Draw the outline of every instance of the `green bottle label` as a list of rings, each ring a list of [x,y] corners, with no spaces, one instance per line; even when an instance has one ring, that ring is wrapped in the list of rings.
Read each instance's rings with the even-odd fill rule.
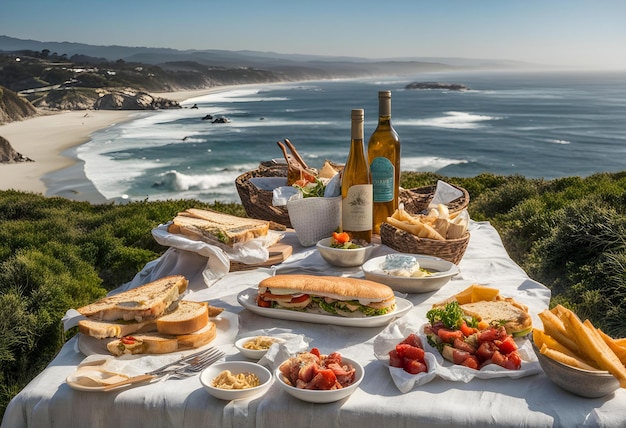
[[[373,202],[388,202],[394,199],[394,178],[395,174],[394,167],[390,160],[384,157],[377,157],[371,162],[370,169],[372,178],[373,190]]]

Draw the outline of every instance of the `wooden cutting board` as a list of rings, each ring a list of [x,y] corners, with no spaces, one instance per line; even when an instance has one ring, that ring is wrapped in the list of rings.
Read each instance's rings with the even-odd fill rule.
[[[231,262],[230,267],[230,272],[248,270],[254,269],[260,267],[265,267],[270,266],[281,263],[291,256],[293,250],[292,246],[286,244],[278,243],[273,245],[268,248],[269,252],[269,257],[267,261],[261,263],[255,264],[246,264],[238,262]]]

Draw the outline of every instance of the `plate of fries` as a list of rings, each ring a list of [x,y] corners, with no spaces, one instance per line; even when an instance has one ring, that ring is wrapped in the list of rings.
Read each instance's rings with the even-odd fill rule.
[[[592,398],[601,397],[612,393],[619,388],[626,388],[626,339],[615,339],[594,326],[589,320],[581,321],[575,313],[561,305],[557,305],[554,309],[544,311],[538,314],[544,329],[533,329],[533,346],[543,370],[549,379],[562,388],[580,396]]]

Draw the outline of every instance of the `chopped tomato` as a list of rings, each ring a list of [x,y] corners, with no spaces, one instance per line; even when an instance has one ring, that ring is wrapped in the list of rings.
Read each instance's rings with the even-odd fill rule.
[[[417,360],[411,359],[406,359],[405,357],[404,364],[404,370],[409,373],[412,374],[416,374],[424,372],[427,372],[427,365],[422,362]]]
[[[521,357],[517,351],[514,351],[507,356],[506,365],[504,366],[508,369],[517,370],[521,368],[521,364],[522,362]]]
[[[479,362],[478,358],[474,355],[469,355],[462,363],[462,365],[473,369],[479,369]]]
[[[268,301],[264,299],[259,296],[257,296],[257,305],[261,307],[264,307],[268,308],[272,307],[272,302]]]
[[[401,343],[396,346],[396,351],[398,355],[405,358],[418,360],[423,361],[425,353],[425,351],[421,348],[416,347],[405,343]]]
[[[389,352],[390,364],[391,367],[403,368],[403,359],[402,357],[398,355],[397,351],[394,349],[393,350]]]
[[[463,334],[461,330],[452,330],[445,328],[440,328],[437,332],[437,334],[443,343],[453,343],[454,339],[458,338],[459,339],[463,339]]]
[[[509,354],[514,351],[518,349],[517,345],[514,340],[511,336],[508,336],[502,341],[498,344],[498,347],[501,352],[508,355]]]
[[[350,236],[347,232],[343,232],[337,233],[339,232],[333,232],[333,238],[337,243],[342,244],[343,244],[351,240]]]
[[[315,355],[319,358],[321,355],[321,354],[318,348],[315,347],[311,349],[310,353]]]
[[[423,348],[423,346],[420,337],[415,334],[416,333],[411,333],[400,343],[406,343],[419,348]]]

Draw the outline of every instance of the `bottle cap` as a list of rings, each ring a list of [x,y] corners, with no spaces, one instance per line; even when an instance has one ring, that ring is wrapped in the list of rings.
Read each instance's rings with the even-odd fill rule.
[[[353,109],[351,113],[352,120],[363,120],[364,116],[364,109]]]
[[[380,91],[378,92],[379,98],[391,98],[391,91],[389,90],[383,90],[385,91]]]

